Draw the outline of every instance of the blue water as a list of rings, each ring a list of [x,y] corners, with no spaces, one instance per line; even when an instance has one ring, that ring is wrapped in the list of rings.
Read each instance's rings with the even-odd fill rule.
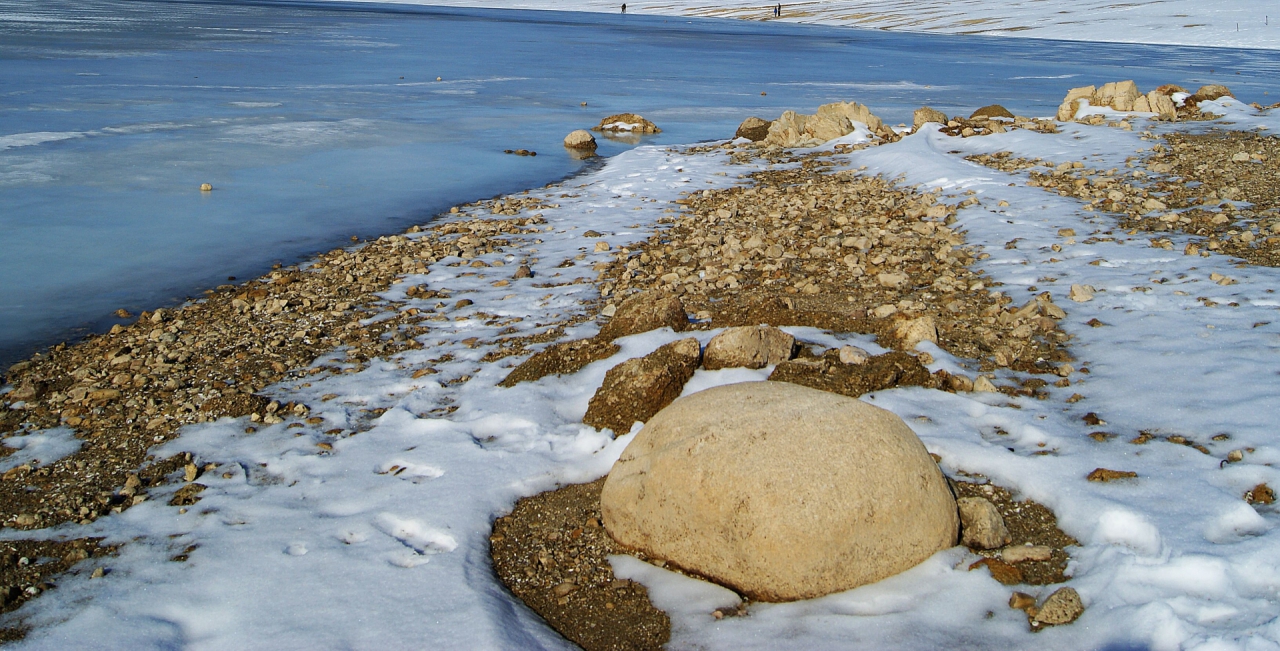
[[[461,202],[544,184],[582,168],[559,145],[564,134],[619,111],[642,112],[665,130],[646,142],[683,143],[729,136],[748,114],[771,118],[787,108],[806,110],[837,99],[862,101],[891,122],[910,121],[911,110],[925,103],[954,114],[996,101],[1020,113],[1049,115],[1067,87],[1130,77],[1144,87],[1172,81],[1184,84],[1225,83],[1246,101],[1277,95],[1280,61],[1275,52],[1118,45],[927,35],[720,20],[320,3],[99,0],[0,0],[0,364],[14,361],[37,347],[111,325],[117,307],[136,311],[183,300],[232,276],[244,278],[349,240],[398,230]],[[602,155],[612,155],[632,145],[603,140]],[[513,147],[537,150],[531,159],[502,154]]]

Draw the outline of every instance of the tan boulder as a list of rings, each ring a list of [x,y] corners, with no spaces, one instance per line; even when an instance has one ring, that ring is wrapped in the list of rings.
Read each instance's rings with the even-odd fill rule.
[[[606,480],[600,499],[606,530],[623,545],[728,586],[758,601],[783,601],[811,598],[871,583],[903,571],[955,543],[958,526],[957,508],[945,479],[915,434],[894,414],[854,399],[785,383],[751,382],[713,388],[679,399],[651,419],[623,453]]]
[[[1157,113],[1157,119],[1169,121],[1175,121],[1177,118],[1176,106],[1171,98],[1166,94],[1155,91],[1151,91],[1147,96],[1148,103],[1150,112]]]
[[[637,134],[645,134],[660,133],[661,131],[654,123],[637,114],[631,113],[623,113],[609,116],[601,120],[600,124],[593,128],[594,131],[611,132],[623,132]]]
[[[630,297],[618,306],[611,320],[602,328],[598,338],[608,340],[649,331],[664,327],[670,327],[675,331],[684,331],[688,326],[688,318],[682,302],[678,297],[650,292],[646,292]]]
[[[931,122],[945,125],[948,121],[948,116],[942,112],[927,106],[925,106],[916,110],[913,115],[913,128],[918,130],[923,125]]]
[[[1084,86],[1070,89],[1064,98],[1062,103],[1070,103],[1074,104],[1078,99],[1087,99],[1091,100],[1097,90],[1095,86]]]
[[[962,497],[957,500],[961,525],[961,543],[971,548],[981,550],[988,550],[1002,547],[1013,541],[1001,515],[996,508],[989,500],[979,497]]]
[[[858,122],[864,124],[873,132],[879,131],[883,125],[882,120],[873,114],[869,108],[856,102],[838,102],[819,106],[816,116],[832,118],[842,117],[850,122]]]
[[[929,341],[936,344],[938,340],[938,334],[935,320],[928,315],[912,319],[904,319],[897,322],[894,327],[895,347],[901,350],[913,350],[920,342]]]
[[[1225,96],[1234,97],[1231,91],[1225,86],[1214,84],[1201,86],[1188,100],[1193,105],[1200,102],[1215,100]]]
[[[588,131],[580,129],[571,132],[565,138],[563,143],[566,148],[585,150],[594,150],[598,147],[594,136]]]
[[[971,114],[970,119],[972,120],[996,118],[1005,118],[1011,120],[1015,119],[1015,116],[1003,106],[997,104],[993,104],[979,108]]]
[[[747,117],[740,125],[735,133],[735,138],[744,138],[756,142],[764,140],[768,135],[771,122],[758,117]]]
[[[1079,104],[1078,100],[1072,100],[1063,103],[1059,106],[1056,117],[1060,121],[1064,122],[1073,120],[1079,108]]]
[[[791,359],[795,344],[795,337],[773,326],[761,325],[759,326],[743,326],[730,328],[712,338],[706,348],[703,363],[705,368],[709,370],[738,367],[756,369],[778,364]]]
[[[1148,96],[1140,96],[1134,103],[1132,110],[1136,112],[1151,112]]]
[[[1090,102],[1095,106],[1108,106],[1120,111],[1132,111],[1134,103],[1141,94],[1136,85],[1131,79],[1126,81],[1110,82],[1104,85],[1095,92]]]
[[[602,385],[593,395],[582,422],[598,429],[611,429],[616,436],[627,433],[635,421],[645,422],[679,396],[685,384],[696,370],[701,359],[701,346],[695,338],[687,338],[663,346],[646,356],[627,360],[607,372]]]

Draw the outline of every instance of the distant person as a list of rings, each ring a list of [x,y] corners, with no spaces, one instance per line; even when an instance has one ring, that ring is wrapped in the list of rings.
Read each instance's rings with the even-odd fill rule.
[[[776,17],[780,17],[781,15],[781,5],[780,3],[776,5],[774,12],[774,16]]]
[[[621,13],[625,14],[626,12],[626,5],[625,3],[621,5]]]

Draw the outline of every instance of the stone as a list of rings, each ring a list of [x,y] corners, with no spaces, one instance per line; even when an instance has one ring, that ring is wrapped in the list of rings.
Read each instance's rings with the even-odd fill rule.
[[[678,332],[688,328],[688,320],[682,301],[677,297],[647,292],[632,296],[620,304],[611,320],[602,328],[599,337],[609,340],[624,336],[645,332],[664,327],[669,327]]]
[[[593,395],[583,419],[583,423],[599,429],[611,429],[615,436],[628,433],[635,421],[645,422],[678,397],[687,381],[695,372],[701,360],[701,346],[695,338],[687,338],[663,346],[646,356],[625,361],[607,372],[603,384]]]
[[[753,116],[745,119],[740,125],[735,133],[734,138],[744,138],[754,142],[764,141],[768,134],[772,122]]]
[[[1187,101],[1194,105],[1200,102],[1215,100],[1225,96],[1230,97],[1234,97],[1231,91],[1225,86],[1214,84],[1201,86]]]
[[[680,398],[650,420],[622,454],[604,484],[600,503],[605,529],[622,545],[710,579],[758,601],[786,601],[812,598],[874,582],[913,567],[936,552],[954,545],[958,526],[956,506],[945,479],[918,438],[897,415],[857,400],[782,382],[749,382],[717,387]]]
[[[1128,471],[1120,471],[1102,468],[1096,468],[1087,475],[1087,480],[1094,482],[1108,482],[1116,480],[1136,478],[1138,476],[1136,472]]]
[[[1036,601],[1035,597],[1029,594],[1015,591],[1011,595],[1009,601],[1009,607],[1013,609],[1026,611],[1036,605]]]
[[[594,150],[598,147],[594,136],[587,130],[580,129],[571,132],[565,137],[563,143],[566,148],[586,150]]]
[[[1077,591],[1070,587],[1063,587],[1052,593],[1044,602],[1033,619],[1035,623],[1043,625],[1061,625],[1068,624],[1076,620],[1084,611],[1084,606]]]
[[[1015,119],[1015,116],[1003,106],[996,104],[980,107],[970,115],[970,120],[997,118],[1003,118],[1011,120]]]
[[[1016,563],[1032,561],[1049,561],[1052,555],[1052,550],[1050,547],[1041,545],[1021,545],[1007,547],[1001,551],[1001,559],[1008,563]]]
[[[1016,585],[1024,582],[1024,577],[1020,569],[1014,566],[997,559],[989,558],[983,558],[971,564],[968,568],[971,571],[984,567],[988,569],[995,580],[1004,585]]]
[[[914,319],[903,319],[894,324],[895,347],[901,350],[913,350],[920,342],[927,341],[937,344],[939,339],[936,324],[933,317],[925,315]]]
[[[973,380],[962,374],[952,374],[947,379],[947,385],[952,391],[959,392],[969,392],[975,390],[975,384]]]
[[[1079,87],[1070,89],[1064,98],[1063,103],[1074,103],[1080,99],[1086,99],[1091,100],[1097,91],[1096,86],[1092,86]]]
[[[213,188],[211,184],[207,183],[203,183],[200,187],[200,191],[205,192],[211,192]]]
[[[890,288],[901,288],[908,283],[909,278],[905,273],[891,272],[884,272],[877,274],[876,279],[880,285]]]
[[[927,106],[925,106],[916,110],[913,115],[913,128],[917,130],[926,123],[937,123],[945,126],[948,121],[948,117],[942,112]]]
[[[994,393],[999,391],[986,376],[978,376],[973,382],[973,392],[983,392]]]
[[[795,345],[795,337],[771,325],[733,327],[727,329],[711,339],[706,348],[703,364],[707,370],[715,370],[725,368],[746,368],[757,369],[775,365],[791,359]]]
[[[816,116],[830,119],[837,117],[842,117],[848,121],[860,123],[864,125],[873,132],[879,131],[883,125],[882,120],[873,114],[869,108],[856,102],[836,102],[819,106]]]
[[[840,361],[845,364],[859,365],[864,363],[868,360],[870,356],[868,352],[858,347],[846,345],[840,348],[838,353]]]
[[[961,543],[971,548],[981,550],[995,549],[1009,544],[1012,539],[1000,514],[996,508],[989,500],[979,497],[964,497],[957,500],[961,525]]]
[[[607,132],[623,132],[639,134],[647,134],[660,133],[661,131],[654,123],[637,114],[631,113],[624,113],[609,116],[601,120],[600,124],[592,129],[596,131]]]
[[[1093,300],[1094,296],[1094,287],[1087,285],[1072,284],[1069,289],[1068,298],[1073,301],[1082,303]]]
[[[517,269],[513,276],[514,279],[532,278],[533,274],[531,268],[527,265],[520,265]]]
[[[1247,503],[1255,505],[1259,504],[1264,505],[1274,504],[1276,500],[1276,496],[1274,490],[1265,483],[1260,483],[1245,493],[1244,498]]]
[[[1090,103],[1095,106],[1103,107],[1108,106],[1120,111],[1132,111],[1135,100],[1141,95],[1135,83],[1131,79],[1126,81],[1112,82],[1105,84],[1094,93]]]

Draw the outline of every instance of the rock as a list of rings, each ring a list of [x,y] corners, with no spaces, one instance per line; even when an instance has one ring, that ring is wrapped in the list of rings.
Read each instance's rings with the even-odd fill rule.
[[[1077,100],[1082,99],[1092,100],[1097,90],[1095,86],[1084,86],[1070,89],[1064,98],[1062,103],[1070,103],[1074,104]]]
[[[1087,285],[1072,284],[1069,289],[1068,298],[1073,301],[1082,303],[1093,300],[1094,296],[1094,287]]]
[[[1056,116],[1057,120],[1065,122],[1073,120],[1079,109],[1079,105],[1077,100],[1062,103],[1058,108]]]
[[[867,106],[854,102],[838,102],[820,106],[815,117],[833,118],[837,116],[842,117],[851,122],[861,123],[873,132],[879,131],[883,125],[882,120],[873,114]]]
[[[533,274],[531,268],[527,265],[520,265],[517,269],[513,276],[514,279],[532,278]]]
[[[930,386],[934,384],[933,377],[918,358],[903,352],[893,352],[868,358],[862,364],[848,364],[841,362],[837,351],[827,351],[820,360],[795,360],[778,364],[768,378],[772,381],[787,382],[851,397],[900,386]]]
[[[791,359],[795,345],[795,337],[773,326],[761,325],[759,326],[743,326],[730,328],[712,338],[706,348],[703,363],[706,370],[715,370],[725,368],[746,368],[757,369],[778,364]]]
[[[601,330],[599,337],[608,340],[624,336],[645,332],[664,327],[669,327],[678,332],[688,328],[688,319],[682,302],[678,297],[646,292],[630,297],[619,305],[614,316]]]
[[[895,347],[901,350],[912,350],[923,341],[927,341],[937,344],[938,340],[937,328],[933,317],[926,315],[918,318],[898,321],[894,327]]]
[[[995,549],[1009,544],[1012,539],[999,512],[990,501],[979,497],[964,497],[957,500],[961,525],[961,543],[977,550]]]
[[[884,272],[877,274],[876,279],[879,284],[885,287],[897,289],[906,285],[910,279],[905,273],[891,272]]]
[[[1050,547],[1041,545],[1022,545],[1008,547],[1001,551],[1001,559],[1008,563],[1017,563],[1031,561],[1049,561],[1052,555],[1052,550]]]
[[[1120,111],[1131,111],[1136,99],[1141,95],[1135,83],[1131,79],[1126,81],[1112,82],[1105,84],[1094,93],[1090,103],[1095,106],[1103,107],[1108,106]]]
[[[959,392],[969,392],[975,389],[975,382],[963,374],[952,374],[947,379],[948,386],[952,391]]]
[[[199,494],[207,488],[205,485],[198,483],[188,483],[175,492],[169,501],[169,505],[174,506],[192,506],[200,500]]]
[[[661,131],[655,124],[639,115],[632,113],[623,113],[609,116],[601,120],[600,124],[592,129],[596,131],[607,132],[625,132],[639,134],[647,134],[660,133]]]
[[[1009,602],[1009,607],[1013,609],[1026,611],[1036,605],[1036,601],[1035,597],[1029,594],[1015,591],[1011,595]]]
[[[213,189],[211,184],[207,183],[203,183],[200,187],[200,191],[205,192],[209,192]]]
[[[1275,503],[1276,499],[1275,492],[1265,483],[1260,483],[1245,493],[1244,498],[1247,503],[1256,505],[1259,504],[1267,505]]]
[[[1156,88],[1153,92],[1164,95],[1167,97],[1175,93],[1185,93],[1190,94],[1188,90],[1176,84],[1165,84]]]
[[[573,374],[593,362],[608,358],[620,351],[620,347],[609,340],[598,337],[596,338],[557,343],[534,355],[511,371],[497,386],[511,387],[521,382],[535,381],[548,375]]]
[[[1063,587],[1052,593],[1040,607],[1033,620],[1036,624],[1047,625],[1061,625],[1068,624],[1076,620],[1084,612],[1084,606],[1077,591],[1069,587]]]
[[[840,348],[838,353],[840,361],[845,364],[851,364],[856,365],[865,363],[870,357],[869,353],[863,349],[853,346],[846,345]]]
[[[862,123],[875,133],[883,127],[882,121],[870,112],[867,107],[855,102],[838,102],[820,106],[816,115],[805,115],[787,111],[769,126],[768,133],[763,142],[782,147],[814,146],[852,132],[854,122]]]
[[[989,379],[984,376],[978,376],[973,382],[973,392],[989,392],[994,393],[998,391],[994,384]]]
[[[1016,117],[1002,105],[994,104],[979,108],[971,114],[970,120],[997,118],[1004,118],[1012,120]]]
[[[971,571],[984,567],[988,569],[995,580],[1004,585],[1016,585],[1024,582],[1024,578],[1022,572],[1017,567],[996,559],[990,558],[984,558],[971,564],[968,568]]]
[[[747,117],[740,125],[735,133],[734,138],[744,138],[756,142],[763,141],[768,135],[772,122],[756,117]]]
[[[594,150],[598,147],[594,137],[588,130],[579,129],[568,134],[563,141],[566,148],[584,150]]]
[[[696,370],[701,360],[701,346],[695,338],[688,338],[664,345],[646,356],[625,361],[607,372],[603,384],[594,394],[583,419],[584,423],[598,429],[608,429],[619,435],[628,433],[635,421],[645,422],[679,396],[685,384]]]
[[[1231,91],[1226,87],[1221,85],[1212,84],[1202,86],[1187,100],[1193,105],[1203,101],[1209,101],[1218,99],[1225,96],[1234,97]]]
[[[653,417],[626,449],[605,482],[601,498],[604,526],[619,543],[703,576],[759,601],[784,601],[811,598],[874,582],[907,569],[955,543],[958,524],[956,506],[943,476],[915,434],[896,415],[854,399],[779,382],[750,382],[712,388],[680,399]]]
[[[1099,482],[1108,482],[1116,480],[1136,478],[1138,473],[1130,471],[1120,471],[1101,468],[1097,468],[1086,476],[1088,481]]]
[[[913,128],[917,130],[926,123],[937,123],[944,126],[948,121],[948,117],[942,112],[927,106],[925,106],[916,110],[913,115]]]

